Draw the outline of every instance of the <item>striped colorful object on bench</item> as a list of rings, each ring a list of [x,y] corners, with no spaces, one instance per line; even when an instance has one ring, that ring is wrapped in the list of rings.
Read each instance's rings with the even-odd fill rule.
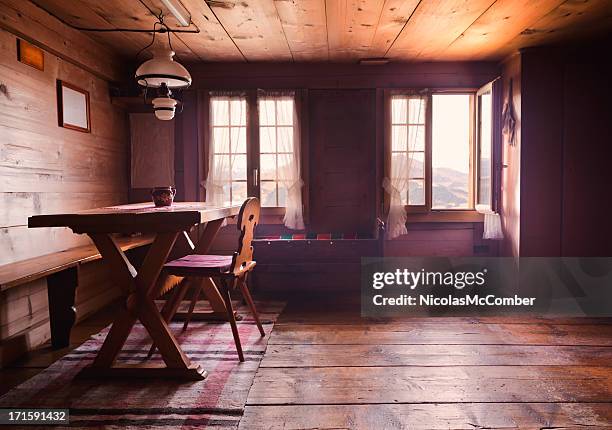
[[[300,233],[276,235],[269,235],[258,237],[255,240],[344,240],[367,239],[373,239],[372,236],[355,233],[319,233],[310,232],[306,233]]]

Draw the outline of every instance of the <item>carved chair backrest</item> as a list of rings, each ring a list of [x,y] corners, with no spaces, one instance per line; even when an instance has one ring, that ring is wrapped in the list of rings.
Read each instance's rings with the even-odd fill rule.
[[[240,210],[237,221],[237,227],[240,232],[239,239],[238,251],[233,254],[231,270],[233,273],[237,274],[251,262],[253,261],[253,252],[252,241],[254,236],[254,232],[259,220],[260,212],[260,203],[258,198],[250,197],[243,204]]]

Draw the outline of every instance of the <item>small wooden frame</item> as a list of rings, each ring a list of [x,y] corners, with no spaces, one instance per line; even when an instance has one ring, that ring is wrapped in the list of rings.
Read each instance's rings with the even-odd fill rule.
[[[41,71],[44,71],[44,51],[38,47],[33,45],[29,43],[24,40],[18,38],[16,39],[17,49],[17,58],[20,62],[35,68]]]
[[[84,132],[91,133],[90,108],[90,101],[88,92],[78,87],[60,80],[57,81],[58,126]]]

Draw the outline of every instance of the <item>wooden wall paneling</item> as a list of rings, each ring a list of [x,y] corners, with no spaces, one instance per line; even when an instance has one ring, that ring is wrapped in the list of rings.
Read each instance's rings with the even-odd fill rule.
[[[521,109],[522,101],[521,94],[522,90],[521,83],[521,57],[517,54],[504,61],[502,65],[502,105],[505,106],[511,99],[515,113],[516,131],[515,144],[511,145],[507,136],[502,136],[502,163],[500,213],[504,235],[504,239],[501,245],[500,255],[505,256],[519,256],[520,248],[521,182]],[[512,94],[509,93],[512,84]]]
[[[385,1],[380,14],[374,36],[366,57],[378,58],[385,57],[389,49],[401,32],[406,24],[410,19],[416,8],[420,2],[419,0],[389,0]]]
[[[146,188],[150,189],[154,187],[175,185],[174,181],[175,129],[176,120],[168,121],[160,121],[151,113],[130,113],[131,173],[130,185],[135,188]]]
[[[302,192],[303,204],[303,215],[304,223],[308,226],[310,218],[310,137],[309,100],[309,91],[303,88],[300,92],[300,102],[298,107],[300,134],[300,148],[301,174],[303,182]]]
[[[86,236],[76,235],[68,228],[30,229],[26,226],[14,226],[0,229],[0,248],[4,251],[0,256],[0,265],[6,264],[75,247],[86,245],[91,243]]]
[[[383,7],[383,3],[375,0],[360,1],[356,0],[326,2],[327,33],[330,56],[335,61],[354,61],[368,56],[379,22],[379,18]]]
[[[423,60],[439,59],[444,50],[456,39],[485,11],[493,4],[495,0],[474,0],[467,2],[460,0],[424,0],[419,4],[406,25],[389,50],[388,56],[393,59],[412,60],[418,59]]]
[[[40,279],[22,285],[20,288],[13,288],[0,293],[0,339],[5,339],[35,324],[48,318],[48,307],[47,284],[45,279]]]
[[[339,63],[300,63],[284,63],[215,63],[194,65],[190,66],[193,82],[192,88],[207,90],[214,89],[225,90],[229,89],[288,88],[318,89],[337,88],[477,88],[499,76],[499,67],[495,62],[416,63],[410,64],[392,63],[380,66],[362,66],[357,64]]]
[[[325,61],[329,60],[328,38],[328,31],[326,17],[326,5],[325,0],[308,0],[304,1],[296,2],[275,1],[274,4],[278,14],[290,49],[295,61]]]
[[[612,2],[605,0],[567,0],[543,16],[498,50],[497,55],[502,57],[517,52],[520,48],[537,46],[565,40],[574,40],[591,36],[597,34],[605,34],[610,32],[610,18],[612,11]]]
[[[210,121],[209,94],[207,91],[197,91],[198,117],[198,172],[197,195],[199,201],[206,201],[206,190],[204,187],[204,181],[207,177],[209,168],[208,164],[209,160]]]
[[[563,212],[561,238],[562,256],[593,256],[606,257],[612,255],[612,226],[609,221],[612,204],[608,198],[601,198],[609,194],[612,175],[609,163],[612,158],[612,147],[609,142],[612,131],[610,100],[612,95],[609,83],[609,60],[593,51],[577,58],[573,56],[565,58],[563,138]]]
[[[560,256],[561,248],[562,197],[563,193],[563,101],[564,83],[563,74],[559,68],[561,64],[553,53],[537,49],[523,51],[521,60],[522,116],[521,132],[523,144],[521,148],[521,215],[520,219],[521,245],[520,256]]]
[[[78,287],[76,290],[75,304],[76,310],[76,321],[79,322],[96,312],[120,297],[121,293],[120,287],[108,278],[108,271],[103,261],[99,260],[94,262],[78,265]]]
[[[219,2],[211,2],[209,5],[219,21],[242,53],[247,61],[269,60],[273,58],[278,61],[291,61],[293,57],[283,30],[281,22],[275,7],[274,0],[245,0],[243,1]]]
[[[374,111],[376,104],[376,92],[372,90],[313,90],[309,92],[310,166],[310,229],[319,232],[358,232],[371,234],[376,215],[376,165],[371,162],[376,159],[376,116]]]
[[[376,127],[375,150],[375,157],[374,159],[376,168],[375,181],[375,197],[376,207],[375,209],[376,217],[385,222],[384,215],[384,191],[382,187],[383,178],[385,175],[385,140],[387,113],[385,91],[382,89],[376,89]],[[374,226],[373,237],[377,236],[379,232],[378,224]]]
[[[0,367],[7,366],[23,355],[50,340],[50,332],[48,318],[33,325],[9,338],[0,341]]]
[[[182,143],[184,152],[182,153],[183,161],[183,182],[184,192],[183,197],[185,201],[197,201],[199,189],[199,175],[201,152],[200,154],[199,127],[198,115],[199,109],[197,95],[193,91],[184,93],[183,101],[185,106],[180,118],[182,122]]]
[[[473,227],[471,223],[450,224],[435,226],[424,224],[408,224],[408,233],[392,240],[385,240],[384,245],[384,253],[385,257],[411,257],[434,256],[470,256],[474,255],[474,238]]]
[[[471,60],[475,58],[499,58],[499,51],[541,18],[562,4],[565,0],[547,0],[535,2],[531,0],[498,0],[472,23],[469,27],[461,33],[443,53],[444,57],[450,60]]]
[[[25,352],[44,343],[50,338],[47,284],[45,279],[40,279],[0,293],[0,367],[7,365]]]
[[[110,80],[121,80],[123,76],[123,66],[117,57],[108,49],[82,33],[67,26],[32,3],[18,0],[1,0],[2,7],[0,11],[0,27],[42,48],[50,53],[76,65],[99,77]]]
[[[184,116],[186,108],[188,112],[194,107],[187,108],[184,105],[180,117],[175,116],[175,118],[171,121],[174,122],[174,140],[173,163],[174,174],[173,183],[176,189],[175,201],[187,201],[185,198],[185,193],[188,187],[185,181],[184,169],[187,162],[186,157],[190,156],[193,157],[193,153],[191,153],[185,149],[185,145],[190,146],[188,140],[188,132],[186,137],[183,136],[188,126],[189,120]],[[191,123],[192,127],[197,127],[197,123],[195,124]]]
[[[7,252],[0,254],[0,265],[89,243],[85,237],[74,235],[67,229],[51,229],[27,230],[27,217],[34,214],[63,210],[68,207],[75,210],[125,202],[127,179],[127,146],[125,113],[110,103],[107,82],[85,69],[45,51],[45,71],[39,71],[17,61],[15,37],[11,32],[0,31],[0,51],[5,59],[0,66],[0,79],[7,88],[8,96],[0,95],[0,131],[3,137],[0,147],[0,197],[5,209],[0,217],[0,243]],[[57,120],[55,83],[57,79],[78,84],[90,92],[92,133],[85,134],[58,127]],[[51,37],[63,31],[70,34],[65,26],[52,33],[48,30],[35,33]],[[100,58],[103,62],[106,54],[100,47]],[[47,21],[30,26],[35,29]],[[46,39],[37,43],[46,47]],[[89,40],[92,47],[98,45]],[[55,20],[49,25],[57,25]]]

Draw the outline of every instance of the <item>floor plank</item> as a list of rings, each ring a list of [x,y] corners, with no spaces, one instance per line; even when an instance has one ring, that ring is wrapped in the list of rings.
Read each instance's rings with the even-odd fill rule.
[[[612,325],[574,325],[552,324],[471,324],[462,322],[439,324],[425,319],[420,322],[396,322],[385,324],[378,324],[346,326],[310,324],[287,324],[275,326],[269,345],[282,344],[371,344],[375,345],[390,344],[478,344],[557,345],[612,346]]]
[[[348,367],[381,366],[508,366],[516,365],[527,366],[557,365],[570,366],[574,365],[587,366],[612,366],[612,347],[564,346],[500,345],[338,345],[314,344],[312,345],[270,345],[260,366],[264,368],[285,367]]]
[[[486,429],[531,428],[612,428],[612,403],[595,403],[587,404],[565,403],[473,403],[469,404],[347,405],[247,406],[239,426],[240,430],[346,429],[426,429],[435,430],[488,428]]]
[[[545,315],[539,316],[533,315],[475,316],[456,316],[440,314],[430,314],[425,311],[421,315],[417,314],[400,318],[361,318],[361,303],[359,298],[344,294],[340,299],[333,299],[311,295],[299,296],[290,296],[288,305],[277,321],[277,325],[290,324],[331,324],[370,325],[374,323],[405,322],[420,322],[427,321],[439,324],[456,323],[461,322],[471,324],[481,323],[528,324],[599,325],[612,325],[612,317],[576,317]],[[269,298],[279,300],[276,295]]]
[[[407,366],[403,367],[371,367],[275,368],[260,368],[251,387],[247,405],[296,404],[354,404],[411,403],[514,402],[518,400],[522,402],[612,402],[612,373],[608,367],[544,366],[533,367],[519,366],[488,366],[418,367]]]

